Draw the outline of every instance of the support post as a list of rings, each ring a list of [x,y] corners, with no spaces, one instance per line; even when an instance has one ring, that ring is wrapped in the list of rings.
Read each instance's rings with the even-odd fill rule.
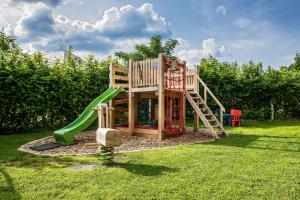
[[[109,80],[110,78],[110,87],[114,87],[115,85],[115,81],[114,76],[115,78],[114,74],[115,74],[114,68],[115,70],[115,66],[112,59],[109,69],[110,69]],[[114,113],[111,109],[111,112],[109,114],[109,126],[110,128],[114,128],[115,118],[115,111]],[[109,102],[109,107],[112,108],[114,107],[113,102],[111,99]],[[107,125],[108,127],[108,124]]]
[[[182,98],[183,106],[183,114],[182,112],[183,116],[183,126],[185,130],[185,124],[186,108],[186,99],[184,93]],[[186,61],[183,61],[184,65],[185,66],[183,70],[184,70],[183,73],[183,93],[185,92],[186,88],[186,82],[187,84],[186,75]]]
[[[207,90],[205,86],[204,87],[204,101],[207,106]]]
[[[159,87],[158,90],[159,94],[158,99],[158,138],[161,142],[163,140],[164,136],[164,111],[165,102],[164,93],[164,76],[165,62],[164,57],[162,53],[160,53],[159,56],[159,63],[160,63],[158,71],[158,83]]]
[[[221,107],[220,108],[220,123],[223,128],[223,111]]]
[[[199,85],[197,77],[198,77],[198,72],[196,64],[194,67],[194,88],[198,93],[199,91]],[[199,117],[197,113],[195,111],[194,114],[194,132],[198,131],[199,127]],[[199,107],[200,103],[199,105],[199,100],[196,101],[197,107]]]
[[[134,130],[135,116],[135,104],[134,95],[132,91],[132,74],[133,62],[130,58],[129,63],[129,74],[128,72],[129,78],[129,82],[128,95],[129,99],[128,104],[128,131],[129,135],[133,135]]]

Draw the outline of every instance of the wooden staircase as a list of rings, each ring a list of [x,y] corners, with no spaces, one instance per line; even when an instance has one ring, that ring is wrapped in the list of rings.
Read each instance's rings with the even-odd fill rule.
[[[207,86],[201,79],[198,75],[198,71],[196,70],[187,70],[186,77],[186,84],[185,95],[188,101],[192,106],[194,110],[194,111],[201,120],[213,138],[218,139],[220,138],[220,136],[226,135],[226,131],[223,127],[223,113],[225,112],[225,108],[224,107],[210,90]],[[211,110],[207,103],[207,99],[208,95],[219,105],[220,109],[220,122],[218,119]],[[199,92],[200,85],[204,88],[203,93],[203,99]]]

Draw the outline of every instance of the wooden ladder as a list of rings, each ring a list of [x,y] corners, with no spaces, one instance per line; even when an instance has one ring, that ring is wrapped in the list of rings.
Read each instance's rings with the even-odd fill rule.
[[[225,108],[224,107],[215,96],[207,86],[198,75],[198,74],[197,70],[189,70],[187,74],[186,73],[187,79],[186,87],[185,91],[185,95],[188,101],[192,106],[195,112],[200,119],[208,130],[208,131],[212,136],[213,138],[218,139],[219,139],[221,135],[227,135],[227,134],[223,126],[223,113],[225,112]],[[220,119],[217,118],[211,110],[207,104],[207,98],[209,94],[215,102],[219,105],[220,109]],[[203,93],[204,98],[200,95],[199,90],[199,83],[204,89],[204,95]]]

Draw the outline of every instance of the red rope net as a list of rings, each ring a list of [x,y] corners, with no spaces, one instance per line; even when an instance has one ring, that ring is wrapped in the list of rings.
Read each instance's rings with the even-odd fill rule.
[[[184,97],[184,76],[185,64],[180,63],[176,63],[174,67],[172,61],[167,60],[165,64],[166,68],[165,69],[164,79],[165,91],[165,123],[164,130],[166,136],[178,135],[183,133],[184,125],[183,101]]]

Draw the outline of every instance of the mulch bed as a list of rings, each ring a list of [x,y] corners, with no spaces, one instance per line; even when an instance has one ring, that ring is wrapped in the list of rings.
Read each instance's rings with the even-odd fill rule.
[[[141,150],[148,149],[153,149],[166,147],[170,147],[185,144],[189,144],[202,142],[209,141],[213,140],[205,131],[200,129],[198,132],[194,132],[192,128],[187,128],[184,134],[176,137],[168,138],[162,141],[155,139],[146,138],[134,136],[124,136],[122,142],[122,146],[114,148],[114,152],[124,152]],[[98,153],[98,147],[87,147],[86,144],[89,143],[96,143],[96,138],[95,131],[86,131],[88,132],[83,132],[76,135],[74,140],[74,144],[70,145],[62,146],[56,148],[43,151],[36,151],[31,149],[30,147],[39,146],[37,145],[46,144],[51,142],[55,142],[55,140],[52,136],[33,141],[23,145],[19,149],[19,150],[35,154],[44,155],[63,155],[86,154],[93,154]]]

